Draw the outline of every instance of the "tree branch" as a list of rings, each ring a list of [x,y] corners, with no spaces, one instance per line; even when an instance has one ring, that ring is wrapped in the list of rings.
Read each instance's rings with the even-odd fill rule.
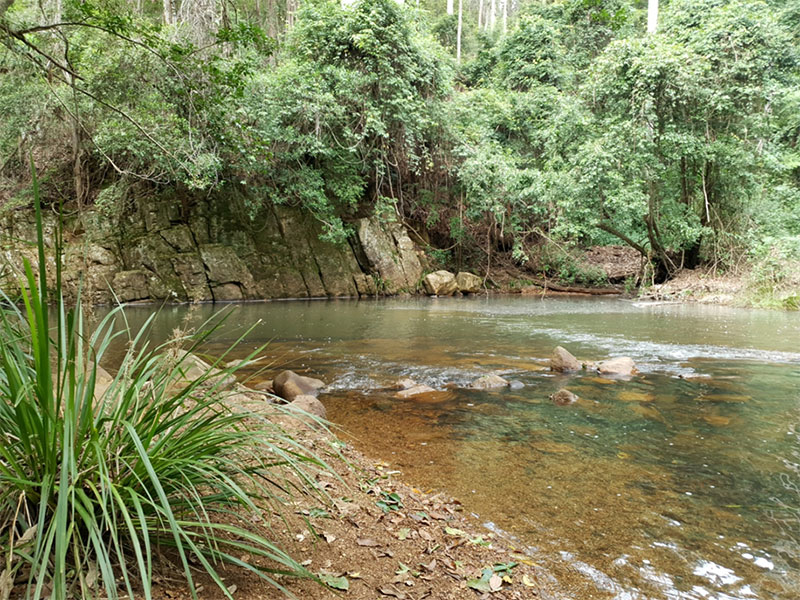
[[[642,255],[646,257],[648,254],[646,249],[640,244],[631,239],[631,238],[615,228],[608,223],[604,222],[597,223],[598,228],[618,238],[636,250]]]

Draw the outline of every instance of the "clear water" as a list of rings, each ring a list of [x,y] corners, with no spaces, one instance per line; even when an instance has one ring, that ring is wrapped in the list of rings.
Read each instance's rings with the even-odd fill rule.
[[[403,471],[406,480],[454,495],[491,527],[503,531],[536,561],[550,566],[565,592],[579,598],[796,599],[800,594],[800,314],[693,305],[640,304],[619,300],[494,297],[490,298],[283,302],[238,305],[209,350],[217,351],[238,338],[243,328],[259,321],[236,354],[268,340],[273,373],[285,368],[309,372],[332,383],[323,399],[332,420],[342,426],[357,447]],[[586,372],[559,376],[545,369],[554,345],[563,345],[581,359],[596,360],[627,354],[637,362],[641,373],[628,381],[603,379]],[[165,307],[156,319],[153,337],[166,337],[179,322],[199,323],[218,307]],[[402,375],[443,391],[415,400],[397,400],[388,388]],[[525,385],[522,389],[483,392],[463,389],[474,378],[492,371]],[[581,398],[572,406],[554,406],[548,396],[563,386]],[[142,322],[150,309],[128,309],[132,323]]]

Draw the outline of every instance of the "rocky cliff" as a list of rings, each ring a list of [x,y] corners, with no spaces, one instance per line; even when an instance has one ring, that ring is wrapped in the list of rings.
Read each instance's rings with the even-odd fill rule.
[[[417,292],[423,275],[422,254],[416,249],[404,228],[398,223],[386,223],[373,216],[354,220],[348,244],[337,245],[321,240],[322,225],[308,213],[291,207],[269,206],[261,208],[254,218],[245,215],[241,205],[234,199],[217,198],[193,200],[190,212],[179,200],[160,198],[133,201],[127,210],[110,216],[94,209],[65,219],[64,236],[66,289],[73,292],[80,283],[85,298],[95,303],[167,300],[176,302],[231,301],[282,298],[352,297]],[[35,261],[35,228],[31,210],[15,210],[0,220],[0,288],[13,293],[25,257]],[[58,216],[52,213],[46,216],[45,238],[52,249]]]

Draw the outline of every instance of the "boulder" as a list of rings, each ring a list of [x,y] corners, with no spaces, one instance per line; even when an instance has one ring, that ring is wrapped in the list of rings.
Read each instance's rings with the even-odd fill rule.
[[[114,380],[114,377],[100,365],[96,365],[95,372],[95,381],[94,396],[95,400],[100,400],[112,384]]]
[[[557,346],[554,350],[550,360],[550,370],[558,372],[564,372],[577,371],[581,370],[581,363],[569,352],[561,346]]]
[[[485,390],[490,389],[494,389],[509,386],[509,381],[495,374],[490,374],[479,377],[469,385],[469,388],[474,389],[481,389]]]
[[[440,270],[426,275],[423,280],[423,283],[426,291],[429,295],[444,296],[449,296],[458,290],[457,286],[455,274],[444,270]]]
[[[294,409],[298,409],[303,412],[325,420],[327,415],[325,406],[315,396],[309,395],[297,395],[294,399],[288,406]]]
[[[274,394],[273,380],[267,380],[256,383],[251,388],[258,391],[266,392],[272,394]]]
[[[393,389],[400,390],[405,390],[410,389],[419,385],[419,384],[412,379],[405,377],[397,380],[397,381],[393,387]]]
[[[430,393],[435,391],[434,389],[426,385],[419,384],[409,388],[401,390],[394,394],[394,397],[400,399],[407,399],[418,395]]]
[[[456,276],[456,284],[459,292],[466,293],[477,293],[481,291],[483,286],[483,281],[479,276],[466,272],[459,272]]]
[[[422,266],[414,246],[405,229],[398,223],[382,223],[376,216],[361,219],[357,222],[356,235],[365,265],[370,272],[378,275],[384,287],[378,291],[389,294],[415,290],[422,275]]]
[[[194,382],[199,379],[204,378],[202,385],[206,388],[214,387],[218,391],[229,390],[236,384],[236,378],[232,374],[224,372],[220,369],[212,366],[197,356],[180,349],[178,353],[180,362],[177,367],[178,371],[177,376],[170,386],[173,391],[186,386]]]
[[[318,379],[302,376],[297,374],[290,370],[285,370],[273,379],[273,386],[275,394],[291,403],[297,396],[306,395],[317,397],[321,388],[325,387],[325,383]]]
[[[573,404],[578,401],[579,397],[572,392],[566,389],[560,389],[550,396],[550,400],[556,405],[563,406]]]
[[[600,362],[597,366],[597,369],[600,374],[607,375],[621,376],[625,377],[630,376],[637,372],[637,371],[634,361],[629,357],[619,357]]]

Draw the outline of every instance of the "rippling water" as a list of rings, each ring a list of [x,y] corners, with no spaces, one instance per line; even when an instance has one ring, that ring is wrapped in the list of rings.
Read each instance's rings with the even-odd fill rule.
[[[456,495],[491,527],[510,536],[537,561],[552,565],[564,589],[578,598],[651,598],[736,600],[752,598],[800,598],[800,395],[800,315],[694,305],[638,304],[619,300],[498,298],[364,301],[280,302],[237,306],[210,350],[234,341],[245,326],[260,321],[237,353],[266,340],[275,367],[307,371],[332,383],[324,397],[331,418],[352,436],[356,446],[402,470],[409,481]],[[593,360],[622,355],[634,357],[642,373],[628,381],[599,378],[590,373],[555,375],[546,370],[547,358],[555,345],[564,345],[579,358]],[[154,337],[166,336],[183,318],[197,324],[218,308],[164,308],[155,323]],[[413,400],[396,400],[388,389],[400,375],[448,392]],[[474,378],[494,371],[525,386],[490,392],[462,389]],[[563,386],[581,397],[573,406],[555,406],[547,397]],[[127,310],[133,323],[143,320],[149,309]]]

